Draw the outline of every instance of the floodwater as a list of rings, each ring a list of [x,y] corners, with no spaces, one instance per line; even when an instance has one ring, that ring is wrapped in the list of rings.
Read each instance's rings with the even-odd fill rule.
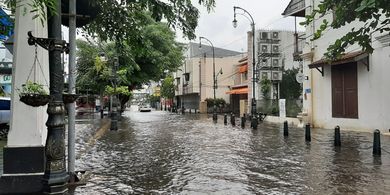
[[[74,194],[237,194],[390,194],[390,153],[390,136],[382,136],[382,157],[376,157],[372,156],[372,133],[342,131],[342,146],[338,149],[333,146],[333,131],[314,129],[312,133],[312,143],[306,143],[303,129],[291,127],[288,139],[283,136],[282,125],[264,123],[260,124],[258,130],[223,125],[223,119],[219,118],[218,124],[213,124],[210,118],[205,115],[179,115],[162,111],[153,111],[149,113],[140,113],[134,109],[124,113],[120,122],[120,129],[116,131],[109,131],[91,140],[96,133],[94,128],[78,128],[76,170],[90,170],[90,179],[86,186],[78,187]]]

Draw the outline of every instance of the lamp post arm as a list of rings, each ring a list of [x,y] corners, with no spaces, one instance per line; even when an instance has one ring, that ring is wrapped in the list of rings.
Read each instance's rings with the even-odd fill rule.
[[[251,20],[252,25],[254,26],[254,20],[251,14],[246,10],[240,7],[236,6],[234,6],[234,10],[239,9],[243,11],[247,14],[248,14]]]

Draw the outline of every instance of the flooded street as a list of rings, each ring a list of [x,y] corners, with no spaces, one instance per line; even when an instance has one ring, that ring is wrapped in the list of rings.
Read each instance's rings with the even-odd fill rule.
[[[141,113],[133,109],[124,113],[120,125],[120,130],[115,132],[109,131],[96,140],[91,142],[91,138],[96,133],[90,128],[78,128],[76,151],[77,158],[76,170],[91,170],[90,180],[86,186],[78,187],[75,194],[238,194],[279,194],[283,193],[302,194],[385,194],[390,191],[390,154],[385,151],[390,151],[390,138],[382,135],[382,156],[373,158],[372,153],[372,133],[342,132],[342,149],[335,149],[333,145],[333,131],[327,130],[312,130],[312,143],[305,143],[304,130],[296,128],[290,128],[290,134],[288,138],[283,137],[282,125],[262,123],[256,131],[246,128],[227,126],[223,125],[223,120],[220,116],[217,124],[213,124],[211,120],[204,115],[179,115],[162,111],[154,111],[147,113]]]

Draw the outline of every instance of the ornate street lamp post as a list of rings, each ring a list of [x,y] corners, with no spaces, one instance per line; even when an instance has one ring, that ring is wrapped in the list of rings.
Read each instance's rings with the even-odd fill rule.
[[[253,129],[257,129],[258,123],[256,115],[257,111],[256,112],[256,107],[255,88],[256,78],[256,74],[255,51],[255,24],[253,18],[249,12],[244,9],[240,7],[234,6],[234,14],[233,27],[235,28],[237,27],[236,12],[237,9],[241,10],[249,16],[251,24],[252,32],[252,57],[252,68],[253,66],[252,75],[252,87],[253,91],[252,91],[251,110],[251,126]]]
[[[112,80],[114,88],[114,95],[112,101],[113,107],[112,105],[111,116],[111,125],[110,130],[118,130],[118,124],[117,126],[118,121],[117,116],[117,108],[118,104],[117,95],[117,69],[119,65],[118,58],[115,58],[114,62],[113,71],[113,80]]]
[[[200,40],[199,46],[201,49],[201,40],[203,39],[207,41],[212,47],[213,59],[213,94],[214,94],[213,98],[214,102],[213,109],[213,121],[216,122],[217,122],[218,117],[217,116],[217,112],[216,103],[216,81],[215,64],[215,49],[211,41],[208,39],[204,37],[199,37],[199,42]]]
[[[43,190],[45,194],[63,194],[67,192],[67,182],[69,177],[66,171],[65,154],[65,119],[64,121],[65,109],[63,99],[64,80],[63,71],[63,67],[61,63],[61,52],[68,52],[68,45],[65,41],[61,40],[61,14],[54,14],[49,18],[48,25],[48,38],[39,38],[33,37],[31,32],[29,32],[29,36],[28,43],[31,45],[38,44],[49,51],[49,70],[50,84],[49,89],[51,98],[47,109],[48,117],[46,124],[48,129],[45,149],[46,161],[45,170],[43,178]],[[58,0],[56,4],[56,10],[61,10],[61,1]]]

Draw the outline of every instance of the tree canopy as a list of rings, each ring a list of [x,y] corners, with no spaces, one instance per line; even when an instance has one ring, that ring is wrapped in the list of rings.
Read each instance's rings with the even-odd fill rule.
[[[95,35],[103,40],[117,40],[121,41],[125,40],[129,43],[136,43],[142,41],[142,36],[139,36],[139,33],[142,28],[141,27],[147,24],[147,17],[143,14],[145,10],[151,13],[151,17],[156,21],[166,21],[169,27],[176,29],[180,29],[189,39],[195,38],[195,29],[198,23],[199,13],[198,9],[192,4],[191,0],[121,0],[97,0],[96,3],[100,10],[100,12],[95,20],[84,28],[89,35]],[[198,0],[198,4],[205,6],[210,11],[215,5],[215,0]]]
[[[371,35],[376,32],[390,32],[390,5],[388,0],[323,0],[314,11],[310,15],[306,16],[306,20],[303,24],[307,25],[328,12],[333,12],[334,17],[332,23],[326,20],[322,20],[322,24],[320,28],[314,35],[314,39],[318,39],[327,28],[332,28],[337,29],[347,24],[355,21],[359,21],[363,23],[360,27],[354,28],[349,32],[337,40],[329,46],[325,56],[330,59],[334,59],[340,57],[347,47],[356,43],[362,47],[362,50],[372,53],[374,49],[372,48]]]
[[[167,76],[163,81],[161,87],[161,96],[168,99],[172,99],[175,95],[175,93],[174,78],[171,76]]]
[[[164,23],[149,20],[149,25],[144,26],[138,35],[143,37],[140,47],[142,49],[134,50],[126,42],[120,47],[119,62],[117,73],[118,85],[127,86],[132,89],[134,86],[138,86],[151,80],[158,81],[165,77],[165,71],[175,71],[183,62],[182,48],[175,40],[174,32]],[[78,49],[77,54],[78,58],[77,75],[77,84],[80,89],[86,87],[95,89],[95,91],[105,88],[106,85],[110,85],[114,75],[112,70],[114,66],[114,59],[118,57],[117,50],[117,46],[116,42],[98,42],[77,40]],[[106,60],[102,61],[100,56],[103,52]]]

